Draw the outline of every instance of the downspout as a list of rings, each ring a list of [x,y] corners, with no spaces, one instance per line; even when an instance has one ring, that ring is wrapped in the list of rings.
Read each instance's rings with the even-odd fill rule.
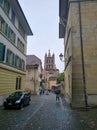
[[[83,85],[84,97],[85,105],[86,111],[88,106],[87,99],[87,95],[86,88],[86,84],[85,71],[84,58],[83,44],[82,31],[82,27],[81,14],[81,8],[80,1],[78,1],[79,17],[79,21],[80,31],[80,37],[81,51],[82,64],[82,68],[83,80]]]

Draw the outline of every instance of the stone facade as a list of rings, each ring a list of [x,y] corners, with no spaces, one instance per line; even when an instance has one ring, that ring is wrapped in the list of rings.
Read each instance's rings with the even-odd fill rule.
[[[26,87],[25,88],[28,92],[29,90],[32,94],[36,94],[39,95],[39,91],[41,79],[41,76],[40,76],[42,73],[42,63],[40,59],[34,55],[27,55],[26,64]]]
[[[67,100],[71,105],[73,107],[77,107],[92,106],[97,105],[97,103],[95,99],[97,98],[97,0],[91,1],[92,0],[87,1],[89,0],[85,1],[79,1],[81,2],[75,1],[70,1],[69,11],[68,16],[67,22],[65,35],[64,39],[65,61],[65,95]]]

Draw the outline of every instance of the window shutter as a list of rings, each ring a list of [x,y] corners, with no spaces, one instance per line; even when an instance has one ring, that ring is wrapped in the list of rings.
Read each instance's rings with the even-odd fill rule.
[[[8,29],[8,38],[10,39],[11,30],[9,26]]]
[[[4,43],[0,43],[0,61],[4,61],[5,51],[5,45],[2,44]]]
[[[8,24],[6,24],[5,35],[8,36]]]
[[[14,44],[16,40],[16,34],[14,34]]]
[[[15,55],[15,67],[17,67],[17,55]]]
[[[15,64],[15,54],[13,52],[12,57],[12,66],[16,65]]]
[[[0,0],[0,4],[2,5],[3,1],[4,0]]]
[[[10,3],[8,2],[7,12],[9,15],[10,7]]]
[[[2,28],[1,22],[2,18],[0,14],[0,30],[1,32]]]
[[[6,60],[7,65],[9,62],[9,50],[7,48]]]
[[[5,45],[3,45],[3,59],[2,59],[4,62],[5,52]]]

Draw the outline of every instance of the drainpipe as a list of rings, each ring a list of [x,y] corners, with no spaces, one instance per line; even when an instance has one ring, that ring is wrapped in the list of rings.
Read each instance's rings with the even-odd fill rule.
[[[81,51],[82,64],[82,68],[83,80],[83,87],[84,95],[85,105],[86,111],[88,106],[87,100],[87,98],[86,85],[85,72],[84,58],[83,44],[82,31],[82,27],[81,14],[81,8],[80,1],[78,1],[79,15],[79,19],[80,33],[80,37]]]

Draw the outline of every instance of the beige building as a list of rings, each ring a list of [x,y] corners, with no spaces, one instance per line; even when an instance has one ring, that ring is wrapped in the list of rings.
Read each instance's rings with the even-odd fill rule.
[[[18,90],[22,90],[25,88],[26,74],[26,56],[27,40],[27,36],[29,35],[33,35],[32,31],[31,30],[23,12],[19,4],[18,0],[0,0],[0,105],[2,104],[5,97],[7,95],[14,91]]]
[[[70,103],[72,107],[84,107],[93,106],[97,105],[97,100],[96,102],[97,96],[97,0],[60,0],[60,7],[59,5],[60,11],[59,15],[60,19],[59,30],[59,36],[60,38],[64,38],[64,50],[65,68],[65,96],[66,100]]]
[[[42,63],[40,59],[34,55],[27,55],[26,64],[26,89],[25,87],[26,90],[31,91],[32,94],[39,94],[39,91],[41,79],[42,67]]]

